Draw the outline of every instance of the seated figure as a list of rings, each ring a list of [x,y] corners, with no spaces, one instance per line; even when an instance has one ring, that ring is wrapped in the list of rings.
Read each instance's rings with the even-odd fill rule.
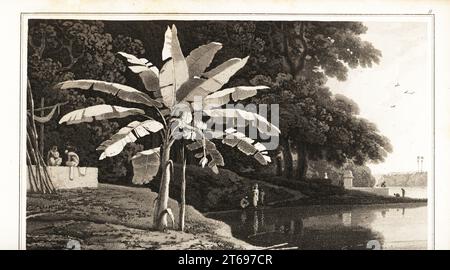
[[[47,162],[48,166],[60,166],[62,162],[62,158],[61,158],[59,153],[58,151],[58,147],[56,146],[52,146],[50,150],[48,152],[47,158]]]
[[[75,153],[75,149],[72,147],[68,147],[66,151],[65,152],[67,156],[66,166],[73,167],[77,167],[79,164],[79,156]]]

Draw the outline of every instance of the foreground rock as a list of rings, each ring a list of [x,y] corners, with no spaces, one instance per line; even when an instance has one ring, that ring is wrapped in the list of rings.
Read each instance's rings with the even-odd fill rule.
[[[54,195],[31,194],[27,195],[27,249],[65,249],[70,239],[80,242],[82,249],[245,249],[254,247],[232,237],[229,226],[222,222],[206,218],[192,207],[187,206],[186,233],[171,230],[167,234],[152,230],[153,211],[152,206],[157,194],[146,188],[137,188],[100,184],[98,189],[83,189],[62,191]],[[170,199],[169,206],[175,214],[175,228],[178,227],[178,203]]]

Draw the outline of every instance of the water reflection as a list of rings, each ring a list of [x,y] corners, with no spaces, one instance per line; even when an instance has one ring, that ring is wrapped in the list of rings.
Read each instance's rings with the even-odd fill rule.
[[[308,207],[265,209],[252,209],[233,212],[210,214],[211,218],[219,219],[230,225],[234,236],[255,245],[268,246],[286,243],[291,247],[296,247],[300,249],[366,249],[368,241],[375,240],[379,242],[382,248],[386,249],[397,248],[426,248],[426,206],[388,208],[367,206],[357,207],[334,207],[328,206],[316,207]]]

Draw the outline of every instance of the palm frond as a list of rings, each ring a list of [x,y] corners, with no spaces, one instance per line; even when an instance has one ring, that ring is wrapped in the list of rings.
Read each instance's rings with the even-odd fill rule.
[[[103,104],[99,105],[96,105],[81,109],[76,110],[66,114],[60,119],[59,124],[65,123],[68,125],[81,123],[86,122],[91,122],[95,120],[102,120],[116,118],[123,118],[131,115],[144,114],[146,113],[143,110],[135,108],[128,108],[117,106]]]
[[[131,65],[127,66],[131,71],[139,75],[147,91],[155,92],[155,96],[160,96],[159,85],[159,69],[146,59],[144,58],[138,58],[134,55],[123,52],[119,52],[119,54],[126,58]]]
[[[134,142],[138,139],[148,135],[151,133],[155,133],[159,131],[163,128],[163,125],[159,122],[155,120],[147,120],[143,122],[135,121],[130,123],[126,126],[122,128],[108,140],[104,141],[97,149],[103,151],[99,159],[101,160],[107,157],[111,157],[116,155],[120,153],[125,148],[126,144]]]
[[[153,99],[145,93],[139,91],[132,87],[116,83],[107,82],[103,81],[86,79],[87,80],[74,80],[66,81],[59,83],[54,86],[55,89],[74,89],[89,90],[93,90],[109,94],[117,97],[125,101],[134,103],[143,104],[149,106],[162,107],[161,103]]]

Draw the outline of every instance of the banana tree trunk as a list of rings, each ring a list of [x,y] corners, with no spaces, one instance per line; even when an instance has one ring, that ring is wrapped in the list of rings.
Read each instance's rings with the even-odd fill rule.
[[[171,176],[170,152],[171,148],[171,144],[167,142],[163,146],[163,150],[161,158],[161,165],[162,171],[161,180],[156,208],[156,212],[154,216],[154,220],[155,228],[161,231],[166,230],[167,226],[167,212],[169,196],[169,188]]]
[[[180,208],[179,219],[180,231],[184,232],[185,222],[185,208],[186,204],[185,200],[186,180],[186,159],[184,149],[184,145],[182,145],[181,152],[182,163],[181,188]]]

